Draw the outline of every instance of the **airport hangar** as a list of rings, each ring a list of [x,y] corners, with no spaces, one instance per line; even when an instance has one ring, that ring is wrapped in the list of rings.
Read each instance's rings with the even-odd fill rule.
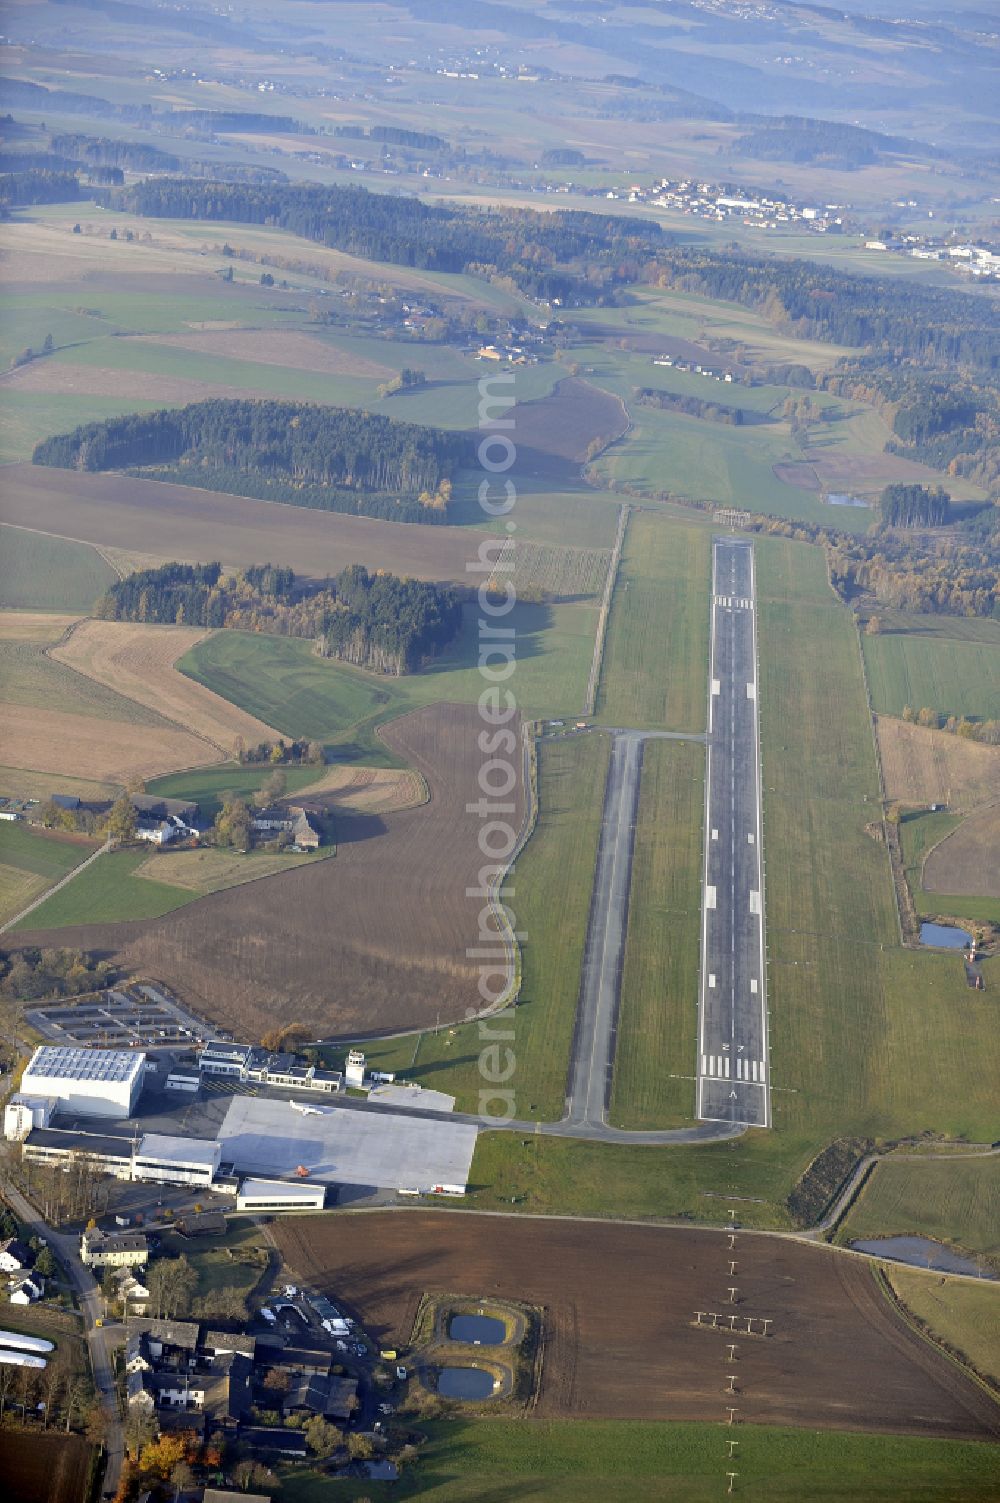
[[[314,1107],[303,1113],[301,1104],[275,1098],[234,1096],[218,1131],[223,1164],[232,1164],[238,1173],[269,1179],[289,1179],[304,1169],[309,1179],[335,1185],[461,1195],[465,1193],[478,1131],[474,1123],[444,1120],[427,1114],[363,1111],[334,1106]]]

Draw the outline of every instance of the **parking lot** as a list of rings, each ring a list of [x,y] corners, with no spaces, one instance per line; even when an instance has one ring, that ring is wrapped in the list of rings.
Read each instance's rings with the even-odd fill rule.
[[[73,1003],[61,1003],[34,1009],[27,1013],[27,1021],[51,1043],[65,1045],[155,1049],[162,1047],[193,1046],[212,1036],[210,1025],[187,1010],[162,988],[143,983],[109,990]]]

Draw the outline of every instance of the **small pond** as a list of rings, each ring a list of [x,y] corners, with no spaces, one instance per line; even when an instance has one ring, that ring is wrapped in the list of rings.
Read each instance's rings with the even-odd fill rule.
[[[836,493],[830,492],[827,496],[828,505],[841,506],[859,508],[865,508],[869,506],[869,503],[863,499],[846,493]]]
[[[504,1322],[498,1319],[481,1315],[460,1314],[452,1317],[449,1323],[448,1330],[449,1337],[455,1341],[471,1344],[490,1346],[502,1344],[506,1335],[506,1328]]]
[[[862,1240],[849,1243],[852,1249],[913,1265],[950,1273],[972,1274],[979,1277],[983,1272],[975,1261],[927,1238],[911,1236],[899,1236],[868,1240]],[[987,1272],[985,1276],[991,1278],[996,1276]]]
[[[971,945],[972,939],[969,933],[955,926],[923,922],[920,929],[920,943],[928,946],[961,949],[968,949]]]
[[[495,1381],[492,1373],[477,1368],[457,1367],[445,1367],[439,1370],[437,1386],[438,1393],[444,1397],[469,1400],[482,1400],[492,1396],[495,1386]]]

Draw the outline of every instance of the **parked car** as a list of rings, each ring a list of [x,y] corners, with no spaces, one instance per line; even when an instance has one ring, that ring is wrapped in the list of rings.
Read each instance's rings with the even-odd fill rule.
[[[396,1376],[399,1381],[404,1382],[406,1381],[408,1376],[407,1369],[404,1365],[398,1365],[396,1368]]]

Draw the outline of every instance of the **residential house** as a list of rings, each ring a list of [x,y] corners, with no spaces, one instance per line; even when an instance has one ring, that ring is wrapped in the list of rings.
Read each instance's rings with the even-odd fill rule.
[[[35,1260],[34,1253],[23,1243],[16,1238],[10,1237],[0,1243],[0,1271],[11,1273],[20,1272],[31,1268]]]
[[[80,1257],[85,1266],[93,1268],[126,1268],[143,1267],[147,1264],[149,1256],[147,1240],[144,1234],[138,1231],[103,1231],[98,1228],[88,1228],[81,1236]]]
[[[9,1297],[11,1304],[23,1306],[29,1305],[41,1297],[44,1292],[44,1281],[38,1274],[26,1275],[11,1281]]]

